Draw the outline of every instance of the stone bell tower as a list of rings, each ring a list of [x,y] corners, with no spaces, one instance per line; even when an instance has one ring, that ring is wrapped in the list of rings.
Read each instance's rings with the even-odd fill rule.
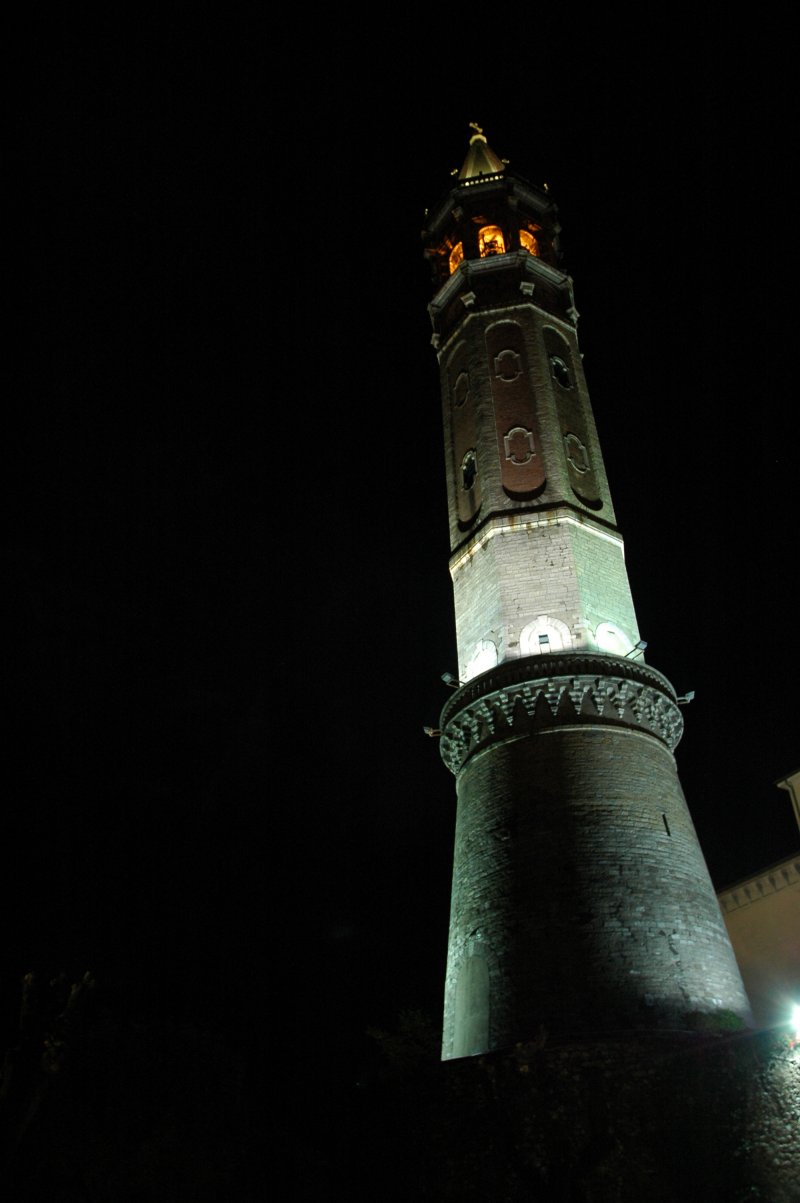
[[[441,714],[441,753],[456,778],[458,803],[445,1005],[443,1058],[468,1056],[548,1034],[681,1028],[691,1013],[728,1010],[747,1021],[750,1009],[678,778],[673,753],[682,733],[682,713],[672,685],[644,660],[625,563],[578,348],[572,280],[559,266],[557,210],[549,195],[511,173],[475,126],[466,160],[447,196],[429,215],[423,238],[436,289],[430,310],[441,376],[451,548],[460,684]]]

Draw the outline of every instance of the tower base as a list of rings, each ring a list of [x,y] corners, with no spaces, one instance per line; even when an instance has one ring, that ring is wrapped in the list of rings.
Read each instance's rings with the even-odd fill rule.
[[[539,656],[509,662],[471,681],[454,695],[442,715],[442,756],[457,778],[458,807],[445,1004],[443,1058],[470,1056],[536,1039],[585,1031],[686,1030],[698,1015],[726,1015],[749,1023],[749,1006],[714,891],[679,782],[672,752],[683,725],[672,686],[653,669],[616,656]]]

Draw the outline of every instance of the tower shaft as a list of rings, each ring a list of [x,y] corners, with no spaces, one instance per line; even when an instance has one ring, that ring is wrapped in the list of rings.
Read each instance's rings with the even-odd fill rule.
[[[559,267],[557,214],[549,196],[510,174],[477,133],[458,182],[431,217],[424,238],[437,289],[430,310],[440,367],[460,685],[440,720],[442,757],[456,776],[458,806],[445,1005],[444,1058],[484,1052],[549,1032],[685,1026],[687,1014],[727,1009],[746,1019],[749,1006],[678,778],[673,753],[682,731],[682,714],[669,681],[645,665],[624,558],[578,348],[572,280]]]

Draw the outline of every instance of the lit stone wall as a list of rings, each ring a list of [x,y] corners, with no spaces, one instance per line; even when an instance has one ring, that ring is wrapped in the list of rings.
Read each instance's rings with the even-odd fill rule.
[[[624,551],[620,540],[606,537],[604,532],[596,532],[588,525],[570,527],[571,538],[580,592],[582,612],[593,631],[602,622],[612,623],[629,638],[631,648],[639,640],[639,634],[633,601],[624,560]]]
[[[639,638],[620,537],[589,523],[569,511],[563,510],[532,516],[513,525],[498,520],[484,529],[471,555],[466,548],[450,562],[454,591],[460,680],[469,680],[476,648],[488,640],[497,648],[497,662],[539,652],[538,646],[521,646],[521,636],[530,624],[545,616],[565,626],[569,642],[560,648],[555,641],[543,651],[604,649],[595,634],[600,623],[609,624],[619,631],[622,641],[613,649],[623,653],[633,647]]]

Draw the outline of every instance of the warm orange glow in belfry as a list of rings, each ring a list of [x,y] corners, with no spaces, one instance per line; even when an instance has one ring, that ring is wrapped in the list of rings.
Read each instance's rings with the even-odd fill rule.
[[[452,274],[463,260],[464,258],[463,243],[459,241],[453,248],[449,257],[449,266],[450,274]]]
[[[538,257],[540,253],[537,241],[533,234],[526,230],[520,229],[519,236],[521,247],[532,255]]]
[[[480,257],[484,257],[501,254],[505,253],[506,247],[503,233],[499,226],[490,225],[482,228],[479,233],[479,245]]]

